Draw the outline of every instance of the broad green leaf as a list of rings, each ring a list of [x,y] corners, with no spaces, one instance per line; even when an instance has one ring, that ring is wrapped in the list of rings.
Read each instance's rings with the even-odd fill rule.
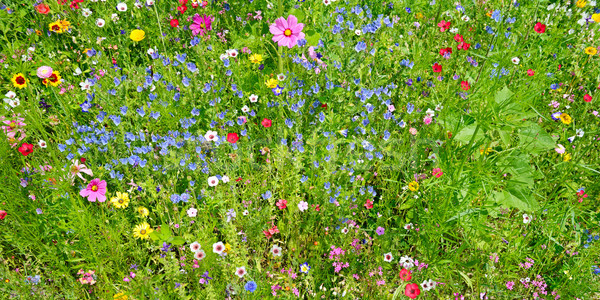
[[[469,143],[472,138],[474,134],[477,127],[477,123],[473,123],[461,129],[456,135],[453,139],[460,142],[465,143]],[[476,136],[474,140],[476,143],[479,139],[483,138],[484,134],[483,130],[480,128],[478,131]]]

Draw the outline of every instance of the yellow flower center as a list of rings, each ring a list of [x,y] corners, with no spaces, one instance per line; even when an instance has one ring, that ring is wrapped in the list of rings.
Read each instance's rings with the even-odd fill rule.
[[[125,202],[124,201],[121,197],[121,199],[118,200],[120,201],[117,201],[121,204]]]
[[[147,231],[145,229],[141,229],[143,230],[140,230],[140,234],[143,235],[145,235]]]
[[[284,35],[288,37],[292,35],[292,33],[291,29],[287,29],[284,31]]]
[[[98,186],[97,185],[93,185],[95,186],[92,186],[91,190],[95,192],[96,191],[98,190]]]

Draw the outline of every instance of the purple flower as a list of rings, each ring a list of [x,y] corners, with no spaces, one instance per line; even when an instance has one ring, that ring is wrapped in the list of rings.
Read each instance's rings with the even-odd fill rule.
[[[376,229],[376,233],[380,236],[384,234],[385,233],[385,229],[383,227],[379,227]]]

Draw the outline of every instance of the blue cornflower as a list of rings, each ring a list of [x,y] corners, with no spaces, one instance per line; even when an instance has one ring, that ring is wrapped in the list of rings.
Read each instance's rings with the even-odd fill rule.
[[[246,290],[252,293],[257,289],[257,285],[254,281],[250,281],[246,283],[244,287]]]
[[[360,52],[366,50],[367,46],[365,42],[361,41],[360,42],[359,41],[355,47],[356,52]]]

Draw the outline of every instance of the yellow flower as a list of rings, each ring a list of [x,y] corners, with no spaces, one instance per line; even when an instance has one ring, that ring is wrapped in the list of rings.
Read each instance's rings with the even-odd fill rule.
[[[560,155],[563,157],[563,161],[567,162],[571,160],[572,157],[570,153],[565,153]]]
[[[58,71],[53,71],[51,76],[50,77],[43,80],[42,82],[45,86],[49,86],[47,85],[50,84],[55,87],[61,84],[61,77]]]
[[[23,74],[22,73],[18,73],[14,75],[11,80],[13,84],[13,86],[18,88],[21,89],[27,86],[27,81]]]
[[[277,80],[273,78],[272,78],[268,80],[264,83],[270,88],[274,88],[277,87],[278,83],[278,80]]]
[[[488,147],[487,149],[480,149],[480,154],[483,155],[483,154],[488,155],[493,151],[493,149]]]
[[[126,208],[128,205],[130,201],[130,200],[127,193],[116,192],[117,196],[116,197],[112,197],[110,201],[116,208]]]
[[[597,53],[597,49],[593,47],[589,47],[585,48],[585,53],[589,55],[595,55]]]
[[[144,39],[145,37],[145,33],[143,30],[135,29],[130,34],[130,39],[134,41],[138,42]]]
[[[153,232],[153,230],[147,222],[145,222],[143,223],[138,225],[134,228],[133,233],[134,237],[140,239],[148,239],[151,232]]]
[[[418,190],[419,188],[419,184],[415,181],[413,181],[408,184],[408,189],[413,192]]]
[[[423,17],[424,17],[422,13],[418,12],[420,13],[416,13],[415,16],[416,19],[423,19]]]
[[[232,248],[232,246],[228,243],[225,244],[225,248],[224,252],[229,254]]]
[[[562,113],[559,117],[563,123],[568,125],[569,124],[572,122],[572,118],[566,113]]]
[[[593,14],[592,17],[593,21],[597,23],[600,23],[600,13],[596,13],[598,14]]]
[[[49,30],[53,32],[60,33],[62,33],[68,30],[71,24],[69,21],[65,20],[58,20],[49,24]]]
[[[139,207],[138,206],[137,211],[142,217],[147,217],[149,214],[149,210],[147,208],[143,207]]]
[[[585,6],[587,3],[587,1],[583,0],[578,0],[576,3],[577,7],[581,8],[585,7]]]
[[[128,300],[128,296],[126,295],[124,294],[126,293],[121,292],[117,294],[115,294],[113,298],[116,300]]]
[[[252,54],[249,58],[252,63],[257,64],[261,63],[263,60],[263,58],[261,54]]]

